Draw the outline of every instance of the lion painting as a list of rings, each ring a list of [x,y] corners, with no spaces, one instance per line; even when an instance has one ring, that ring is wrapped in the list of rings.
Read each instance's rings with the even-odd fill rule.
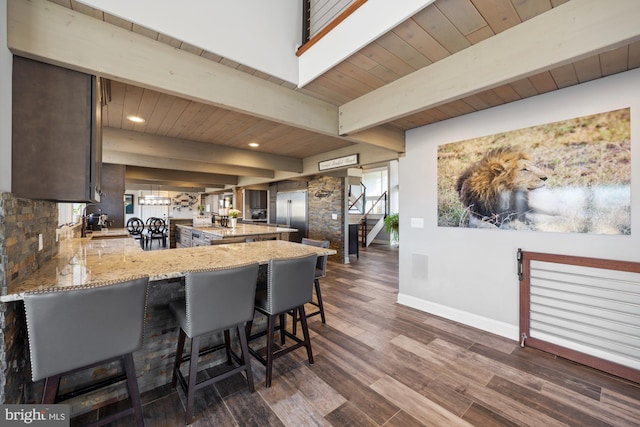
[[[456,187],[460,200],[469,213],[469,226],[475,227],[492,226],[503,228],[513,228],[515,222],[526,223],[525,215],[530,211],[529,204],[529,192],[545,186],[547,175],[543,169],[535,165],[528,153],[514,148],[499,148],[488,152],[483,158],[466,169],[460,176],[457,181]]]

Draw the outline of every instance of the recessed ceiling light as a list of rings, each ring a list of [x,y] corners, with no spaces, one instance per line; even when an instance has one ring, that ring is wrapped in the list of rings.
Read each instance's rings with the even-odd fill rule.
[[[142,118],[134,115],[128,115],[126,118],[131,121],[135,123],[144,123],[145,121],[146,120]]]
[[[248,144],[250,147],[259,147],[259,144],[255,142],[252,142]]]

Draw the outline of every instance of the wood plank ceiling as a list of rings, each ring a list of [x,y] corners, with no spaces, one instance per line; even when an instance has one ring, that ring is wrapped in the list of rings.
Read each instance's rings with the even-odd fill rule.
[[[570,0],[438,0],[309,83],[301,88],[264,73],[92,8],[72,0],[49,0],[65,7],[193,54],[303,94],[340,106],[432,64],[466,49],[563,4]],[[112,81],[110,99],[104,109],[104,126],[113,129],[247,150],[250,142],[260,143],[259,152],[300,159],[349,146],[354,143],[346,139],[313,132],[136,86]],[[615,49],[600,53],[560,67],[537,72],[504,85],[389,121],[385,125],[404,131],[425,125],[640,67],[640,42],[635,41]],[[124,118],[131,113],[146,117],[145,124],[133,124]],[[251,170],[238,170],[234,176],[252,176]]]

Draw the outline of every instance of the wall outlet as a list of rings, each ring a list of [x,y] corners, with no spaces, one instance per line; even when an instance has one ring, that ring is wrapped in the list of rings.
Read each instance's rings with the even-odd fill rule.
[[[43,249],[43,236],[41,232],[39,235],[38,233],[38,251],[42,251]]]
[[[412,228],[424,228],[424,219],[422,218],[411,218],[411,222],[410,223]]]
[[[336,214],[332,214],[332,218],[333,220],[337,220],[338,219],[338,215]]]

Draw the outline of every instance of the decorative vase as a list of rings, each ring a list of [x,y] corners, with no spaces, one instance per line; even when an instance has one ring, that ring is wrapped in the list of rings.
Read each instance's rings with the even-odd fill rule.
[[[229,223],[230,221],[231,228],[235,229],[236,228],[237,218],[229,218]]]

